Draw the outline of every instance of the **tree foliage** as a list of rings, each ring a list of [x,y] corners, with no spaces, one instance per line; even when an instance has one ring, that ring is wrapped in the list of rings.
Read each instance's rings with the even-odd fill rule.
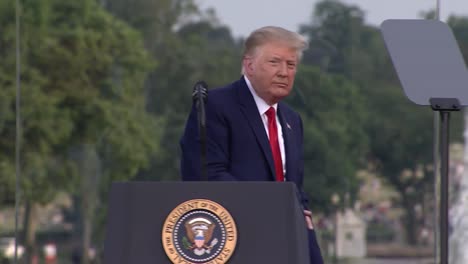
[[[112,13],[126,21],[142,33],[145,40],[145,45],[150,52],[152,57],[158,61],[160,66],[152,72],[150,78],[146,81],[147,110],[154,115],[163,119],[164,123],[161,127],[162,136],[160,142],[162,149],[161,155],[152,157],[150,169],[140,172],[138,179],[157,180],[179,180],[179,150],[178,141],[181,135],[191,104],[191,92],[194,84],[199,80],[205,80],[211,88],[224,84],[240,77],[240,48],[227,27],[219,24],[214,13],[204,13],[190,0],[169,1],[143,0],[135,1],[131,4],[123,0],[109,0],[106,5]],[[134,9],[131,14],[140,13],[138,20],[132,15],[126,15],[128,8]],[[157,10],[156,15],[149,10]]]
[[[364,123],[367,117],[364,107],[364,102],[357,86],[344,77],[322,72],[316,67],[305,65],[299,71],[295,85],[295,92],[290,99],[292,105],[301,112],[304,124],[305,146],[305,189],[310,194],[311,206],[321,211],[330,212],[330,199],[334,193],[356,195],[359,184],[356,177],[356,171],[365,164],[364,158],[367,147],[367,139],[364,129]]]
[[[321,68],[324,72],[338,74],[358,86],[358,92],[363,99],[362,110],[367,112],[365,122],[362,123],[368,143],[367,155],[361,157],[366,159],[368,165],[362,168],[370,168],[399,192],[401,198],[397,203],[406,209],[404,218],[408,241],[415,244],[417,225],[414,215],[414,206],[423,203],[424,196],[420,195],[420,191],[425,190],[432,191],[433,174],[431,170],[433,141],[433,114],[429,107],[423,108],[411,104],[405,96],[386,51],[378,28],[365,24],[364,12],[358,7],[337,1],[321,1],[316,6],[310,24],[306,24],[301,27],[301,32],[309,37],[311,44],[311,49],[305,53],[305,63],[315,65]],[[456,115],[455,120],[454,139],[460,139],[460,119]],[[462,20],[451,19],[453,25]],[[350,97],[345,99],[353,101]]]
[[[149,57],[140,34],[109,14],[93,0],[75,2],[54,0],[44,1],[24,0],[21,7],[21,100],[21,170],[22,204],[27,206],[24,230],[28,255],[33,248],[35,227],[34,210],[36,203],[46,203],[52,200],[59,191],[85,196],[101,186],[104,193],[108,190],[111,182],[117,180],[128,180],[135,176],[140,169],[148,165],[150,155],[158,150],[157,139],[159,135],[156,125],[160,121],[145,111],[144,80],[155,64]],[[13,182],[14,144],[16,135],[14,110],[15,102],[15,60],[9,56],[0,67],[0,93],[2,113],[0,132],[2,152],[0,156],[0,182]],[[2,54],[15,54],[13,36],[14,20],[2,19],[1,26],[10,34],[1,34]],[[11,18],[14,11],[12,1],[0,4],[0,12]],[[99,181],[89,189],[82,190],[83,179],[92,179],[97,177]],[[101,164],[99,171],[87,169],[90,158]],[[92,151],[80,151],[84,146],[92,146]],[[99,200],[97,196],[87,204],[96,204]],[[95,153],[95,157],[86,154]]]

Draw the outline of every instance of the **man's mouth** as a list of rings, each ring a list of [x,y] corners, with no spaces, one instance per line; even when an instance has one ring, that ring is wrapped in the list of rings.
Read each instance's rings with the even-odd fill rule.
[[[287,84],[285,83],[275,83],[273,84],[282,88],[286,88],[287,86]]]

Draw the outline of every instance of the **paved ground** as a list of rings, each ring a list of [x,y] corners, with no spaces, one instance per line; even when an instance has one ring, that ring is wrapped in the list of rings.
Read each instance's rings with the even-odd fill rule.
[[[351,264],[433,264],[435,263],[433,259],[365,259],[361,260],[355,260],[351,262],[349,261],[344,263]]]

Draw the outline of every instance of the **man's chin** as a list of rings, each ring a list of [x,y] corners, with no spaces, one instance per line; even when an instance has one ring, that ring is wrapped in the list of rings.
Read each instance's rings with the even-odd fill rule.
[[[289,95],[291,90],[290,89],[286,87],[287,88],[279,88],[275,90],[275,92],[274,96],[278,98],[283,98]]]

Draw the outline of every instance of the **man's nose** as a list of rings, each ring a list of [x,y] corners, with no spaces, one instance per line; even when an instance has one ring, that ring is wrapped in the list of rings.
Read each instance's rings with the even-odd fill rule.
[[[287,76],[287,64],[285,63],[280,63],[280,65],[278,71],[278,75],[281,76]]]

